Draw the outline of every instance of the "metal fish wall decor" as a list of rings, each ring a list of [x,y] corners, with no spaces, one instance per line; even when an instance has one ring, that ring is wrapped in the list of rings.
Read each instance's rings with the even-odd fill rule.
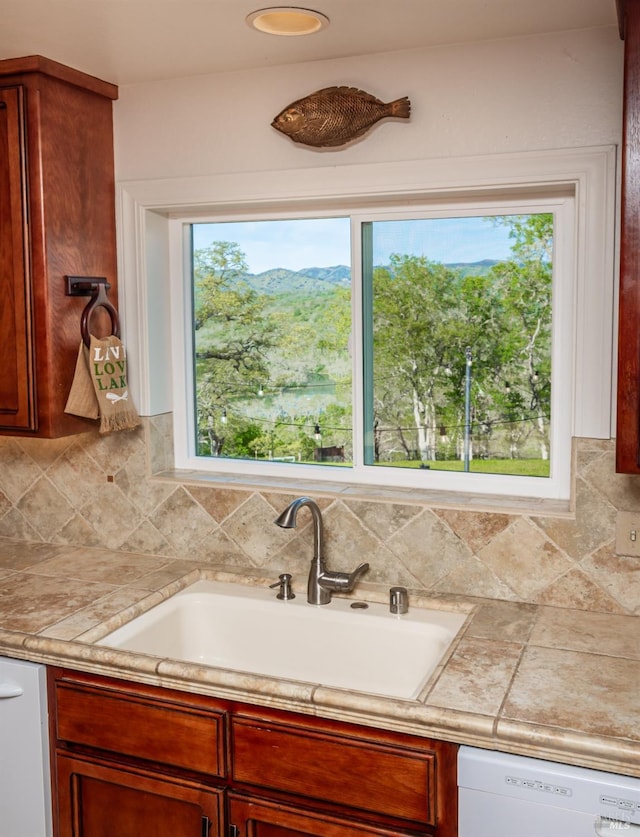
[[[362,136],[380,120],[389,117],[409,119],[411,110],[410,100],[405,96],[387,104],[370,94],[358,89],[345,86],[323,88],[292,103],[280,112],[271,123],[274,128],[286,135],[296,142],[319,148],[340,146]]]

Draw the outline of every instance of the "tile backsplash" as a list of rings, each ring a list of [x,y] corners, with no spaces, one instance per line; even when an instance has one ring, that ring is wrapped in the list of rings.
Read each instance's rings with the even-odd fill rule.
[[[615,474],[613,441],[576,439],[574,513],[570,516],[547,517],[513,512],[482,512],[424,504],[319,497],[325,520],[327,562],[332,569],[346,570],[365,560],[370,563],[369,581],[423,588],[439,593],[461,594],[598,611],[640,614],[640,560],[614,554],[616,512],[640,510],[640,478]],[[171,416],[145,418],[141,430],[101,436],[96,431],[55,441],[0,437],[0,537],[60,545],[98,547],[118,552],[166,556],[226,567],[258,568],[306,575],[311,552],[312,526],[302,523],[297,530],[281,530],[272,521],[295,494],[166,481],[149,476],[169,466],[171,447]]]

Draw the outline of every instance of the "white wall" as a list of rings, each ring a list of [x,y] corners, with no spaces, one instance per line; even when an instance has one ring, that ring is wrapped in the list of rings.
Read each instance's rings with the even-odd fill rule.
[[[622,45],[615,27],[328,61],[122,87],[115,108],[116,177],[121,181],[194,176],[227,172],[290,170],[295,168],[460,156],[619,143],[621,133]],[[336,151],[319,151],[295,144],[269,126],[272,119],[286,104],[319,88],[338,84],[355,85],[385,100],[408,94],[413,108],[411,122],[389,121],[379,125],[354,146]]]
[[[130,384],[145,415],[171,410],[166,371],[172,365],[169,352],[171,271],[178,274],[182,266],[158,262],[157,253],[168,247],[165,217],[181,207],[288,197],[366,193],[374,181],[384,181],[383,195],[396,187],[409,193],[419,179],[424,192],[441,179],[490,184],[509,180],[509,166],[522,152],[550,166],[550,150],[614,147],[621,140],[622,46],[615,26],[567,33],[429,49],[139,85],[122,88],[115,109],[116,176],[120,187],[120,298],[123,327],[131,362]],[[587,226],[582,229],[581,285],[588,289],[576,303],[578,338],[575,348],[574,435],[609,437],[611,416],[612,316],[616,272],[614,262],[614,155],[596,179],[584,169],[578,195],[582,213],[590,200]],[[411,122],[389,121],[379,125],[352,147],[319,151],[296,144],[270,127],[271,119],[290,102],[317,89],[338,83],[361,87],[387,101],[408,94],[413,106]],[[526,179],[526,167],[513,182],[541,182]]]

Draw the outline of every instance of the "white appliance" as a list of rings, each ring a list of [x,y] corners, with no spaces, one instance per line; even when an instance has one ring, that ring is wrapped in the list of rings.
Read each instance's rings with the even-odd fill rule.
[[[601,836],[640,837],[640,779],[530,758],[463,746],[458,755],[459,837],[588,837]]]
[[[0,837],[49,837],[52,833],[48,721],[46,691],[46,670],[44,666],[0,657]]]

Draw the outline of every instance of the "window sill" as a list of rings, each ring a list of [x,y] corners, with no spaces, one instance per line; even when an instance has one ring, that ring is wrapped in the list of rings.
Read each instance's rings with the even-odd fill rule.
[[[453,508],[467,511],[552,517],[574,518],[569,501],[529,498],[509,497],[468,493],[348,484],[323,481],[277,478],[255,478],[225,474],[213,474],[192,470],[174,469],[154,474],[152,479],[165,482],[248,491],[304,495],[312,495],[355,500],[422,505],[439,508]]]

